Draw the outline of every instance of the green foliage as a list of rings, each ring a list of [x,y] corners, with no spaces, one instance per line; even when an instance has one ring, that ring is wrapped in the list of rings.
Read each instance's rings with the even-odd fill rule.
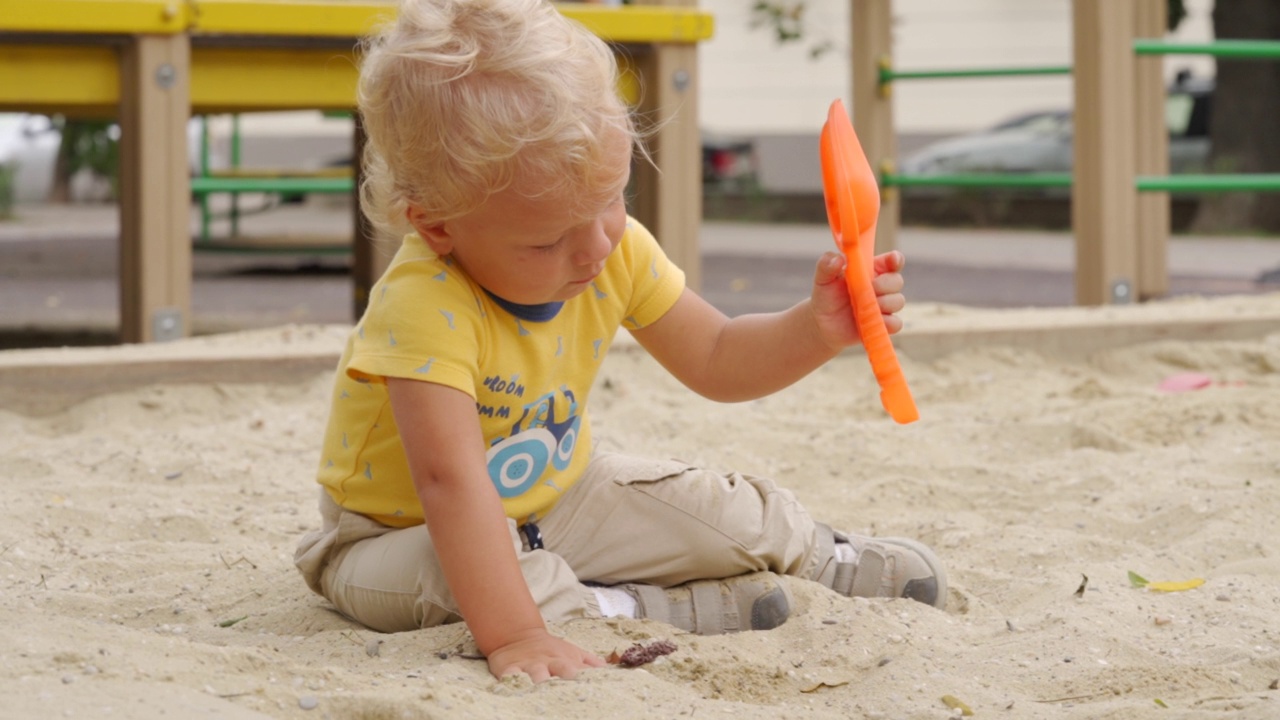
[[[119,161],[118,130],[111,121],[69,119],[60,117],[54,120],[61,133],[61,145],[59,151],[59,160],[69,176],[85,168],[116,182]]]
[[[806,3],[802,0],[788,2],[781,0],[774,2],[767,0],[757,0],[752,6],[750,26],[753,30],[766,26],[773,29],[776,39],[779,43],[795,42],[803,37],[802,21]]]
[[[13,198],[15,191],[15,183],[16,165],[10,164],[0,163],[0,219],[6,218],[11,215],[13,202]]]
[[[767,27],[772,29],[776,40],[780,45],[804,39],[804,14],[806,7],[806,0],[756,0],[752,6],[749,26],[752,30]],[[816,60],[826,53],[834,49],[835,45],[829,39],[813,44],[808,51],[811,59]]]

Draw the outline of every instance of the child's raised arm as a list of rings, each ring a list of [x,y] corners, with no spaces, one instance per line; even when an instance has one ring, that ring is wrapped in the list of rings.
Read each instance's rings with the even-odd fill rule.
[[[481,652],[486,655],[491,672],[498,677],[524,671],[537,683],[552,676],[573,678],[581,669],[605,664],[598,657],[548,633],[518,563],[499,496],[486,471],[484,445],[473,398],[458,390],[427,382],[389,378],[389,394],[427,526],[447,582]]]
[[[860,342],[843,274],[845,259],[835,252],[825,253],[817,263],[811,297],[783,312],[728,317],[687,288],[675,305],[659,320],[632,332],[637,341],[682,383],[709,399],[730,402],[754,399],[787,387],[834,357],[841,349]],[[894,315],[904,307],[902,268],[905,259],[896,251],[875,257],[873,286],[890,335],[900,330],[903,323]]]

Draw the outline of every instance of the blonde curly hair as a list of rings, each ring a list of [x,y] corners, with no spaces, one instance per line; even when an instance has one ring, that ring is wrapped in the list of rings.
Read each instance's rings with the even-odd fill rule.
[[[363,165],[365,178],[361,190],[364,213],[385,237],[397,237],[410,228],[404,216],[410,203],[422,209],[427,223],[442,223],[473,211],[491,195],[514,185],[530,197],[550,196],[585,214],[604,206],[623,189],[627,176],[605,158],[621,131],[635,148],[639,138],[629,110],[617,93],[617,65],[610,47],[578,24],[565,18],[546,0],[402,0],[396,20],[365,42],[358,89],[359,111],[367,139]]]

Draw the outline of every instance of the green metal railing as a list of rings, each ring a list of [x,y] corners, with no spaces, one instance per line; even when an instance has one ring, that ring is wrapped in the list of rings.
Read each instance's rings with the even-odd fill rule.
[[[882,187],[944,187],[978,189],[1013,189],[1070,188],[1072,184],[1072,176],[1068,173],[1013,173],[1009,174],[979,173],[932,175],[902,175],[891,173],[883,173],[881,177]]]
[[[268,193],[291,194],[322,193],[349,193],[353,191],[354,181],[348,177],[195,177],[191,181],[192,193],[199,195],[214,193]]]
[[[296,248],[260,248],[239,244],[225,249],[212,240],[211,226],[214,216],[209,203],[209,196],[213,194],[229,194],[231,202],[227,217],[230,222],[230,238],[239,237],[239,221],[245,213],[240,206],[239,197],[241,193],[260,193],[279,196],[294,196],[312,193],[329,194],[352,194],[355,182],[350,175],[336,172],[306,175],[283,172],[277,175],[254,175],[250,173],[241,174],[242,139],[240,115],[232,115],[231,152],[231,172],[215,175],[211,174],[211,152],[207,119],[201,116],[200,137],[200,163],[199,174],[191,178],[191,191],[198,201],[200,212],[200,233],[196,248],[205,251],[257,252],[272,253]],[[349,248],[310,247],[308,253],[348,252]],[[350,112],[326,113],[327,117],[350,117]]]
[[[1134,41],[1134,49],[1137,55],[1209,55],[1221,58],[1234,59],[1280,59],[1280,41],[1258,40],[1220,40],[1202,43],[1188,43],[1172,42],[1155,39],[1139,39]]]
[[[1250,59],[1271,60],[1280,59],[1280,41],[1260,40],[1222,40],[1200,43],[1171,42],[1158,39],[1138,39],[1132,44],[1137,55],[1209,55],[1226,59]],[[883,87],[899,80],[977,78],[1060,75],[1070,75],[1074,71],[1071,65],[1033,66],[1018,67],[1012,66],[958,69],[929,69],[905,71],[895,70],[887,60],[882,60],[878,73],[879,83]]]
[[[1072,65],[1060,66],[998,67],[946,70],[927,70],[897,71],[886,65],[882,65],[879,70],[879,82],[882,87],[888,85],[897,80],[940,79],[1028,76],[1069,75],[1073,73]]]
[[[1137,191],[1145,192],[1195,192],[1199,193],[1214,192],[1280,192],[1280,174],[1187,174],[1170,176],[1139,176],[1136,180]]]
[[[881,182],[883,187],[941,187],[979,189],[1025,189],[1072,188],[1072,176],[1068,173],[1014,173],[1010,174],[978,173],[935,175],[903,175],[892,173],[882,173]],[[1138,176],[1134,184],[1139,192],[1195,192],[1199,193],[1248,191],[1257,192],[1280,192],[1280,174],[1187,174],[1171,176]]]

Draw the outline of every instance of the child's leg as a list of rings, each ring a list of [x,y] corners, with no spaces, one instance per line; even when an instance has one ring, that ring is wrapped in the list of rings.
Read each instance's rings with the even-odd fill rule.
[[[329,599],[341,613],[379,632],[406,631],[461,620],[444,578],[425,526],[391,529],[360,515],[342,510],[324,493],[320,502],[325,528],[302,539],[294,560],[313,591]],[[639,595],[643,616],[663,620],[691,632],[713,633],[772,628],[784,621],[789,611],[788,595],[771,573],[741,576],[725,583],[699,582],[668,593],[647,585]],[[524,577],[543,617],[550,622],[601,616],[599,596],[594,588],[582,584],[567,563],[551,551],[529,549],[512,522],[509,527]]]
[[[814,521],[791,493],[767,479],[708,471],[677,461],[651,459],[598,452],[582,478],[539,525],[547,549],[563,557],[582,579],[607,584],[638,582],[668,587],[700,579],[729,577],[760,570],[809,578],[815,576],[819,560]]]
[[[907,597],[940,607],[945,603],[945,572],[933,552],[916,541],[897,538],[870,538],[833,532],[830,527],[814,521],[791,493],[765,478],[709,472],[678,461],[653,460],[599,452],[581,480],[566,495],[541,526],[547,548],[563,556],[581,578],[606,584],[645,583],[668,587],[704,578],[722,578],[762,570],[814,580],[845,595],[872,597]]]
[[[425,525],[399,529],[389,528],[358,514],[344,511],[322,492],[321,508],[326,528],[305,537],[294,559],[312,589],[332,602],[340,613],[379,632],[400,632],[462,620],[445,580]],[[594,591],[580,583],[570,567],[560,558],[547,551],[527,551],[513,521],[508,526],[523,573],[542,614],[549,622],[600,616]]]

